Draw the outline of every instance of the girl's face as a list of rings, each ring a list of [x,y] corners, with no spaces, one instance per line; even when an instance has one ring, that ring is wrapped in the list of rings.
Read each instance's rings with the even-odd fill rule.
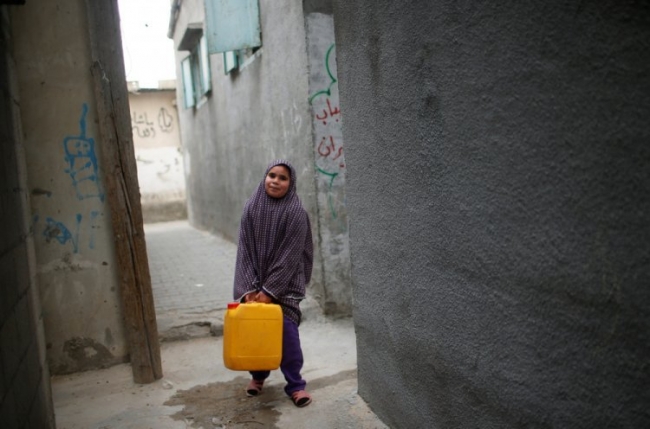
[[[265,179],[265,191],[270,197],[277,198],[283,198],[287,193],[290,186],[290,172],[288,168],[282,165],[277,165],[270,169]]]

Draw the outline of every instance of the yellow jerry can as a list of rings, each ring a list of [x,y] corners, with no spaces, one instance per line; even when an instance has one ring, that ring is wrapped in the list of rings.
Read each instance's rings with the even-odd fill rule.
[[[273,370],[279,368],[282,357],[282,342],[283,320],[281,307],[276,304],[250,303],[240,303],[235,302],[229,303],[224,319],[223,344],[223,358],[225,367],[232,370],[251,371]]]

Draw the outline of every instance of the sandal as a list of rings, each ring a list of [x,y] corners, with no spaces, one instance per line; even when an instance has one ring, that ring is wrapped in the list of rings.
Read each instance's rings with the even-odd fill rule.
[[[299,390],[301,391],[296,391],[291,394],[291,398],[294,404],[298,407],[304,407],[308,405],[312,402],[312,399],[310,395],[304,390]]]
[[[251,397],[259,395],[261,393],[264,382],[263,380],[258,380],[252,379],[246,388],[246,392],[247,396]]]

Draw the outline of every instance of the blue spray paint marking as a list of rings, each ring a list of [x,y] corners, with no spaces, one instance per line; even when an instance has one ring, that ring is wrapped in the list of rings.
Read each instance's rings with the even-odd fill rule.
[[[46,218],[46,226],[43,232],[46,242],[48,242],[53,239],[57,241],[61,244],[65,244],[70,241],[73,246],[73,252],[78,254],[78,248],[79,228],[82,218],[82,214],[76,214],[76,220],[77,222],[76,229],[74,236],[64,223],[56,221],[50,217]]]
[[[79,124],[80,130],[80,135],[76,136],[68,136],[63,141],[65,153],[65,157],[68,167],[65,171],[70,175],[79,200],[95,197],[99,198],[103,203],[104,195],[99,186],[98,165],[95,150],[95,143],[93,138],[86,137],[86,116],[88,112],[88,107],[85,102],[82,106],[82,112]]]

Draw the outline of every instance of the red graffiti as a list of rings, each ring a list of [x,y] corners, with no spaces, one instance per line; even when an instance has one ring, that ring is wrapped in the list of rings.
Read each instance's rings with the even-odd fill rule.
[[[337,107],[332,108],[329,97],[326,99],[327,109],[323,109],[322,114],[315,113],[316,120],[322,120],[324,125],[327,125],[327,118],[334,118],[336,122],[339,122],[339,117],[341,113],[340,109]]]
[[[318,146],[318,152],[321,157],[328,158],[336,160],[342,157],[343,153],[343,146],[337,146],[334,140],[334,137],[330,135],[327,137],[323,137],[321,141]],[[338,165],[342,168],[344,168],[344,163],[342,162]]]

